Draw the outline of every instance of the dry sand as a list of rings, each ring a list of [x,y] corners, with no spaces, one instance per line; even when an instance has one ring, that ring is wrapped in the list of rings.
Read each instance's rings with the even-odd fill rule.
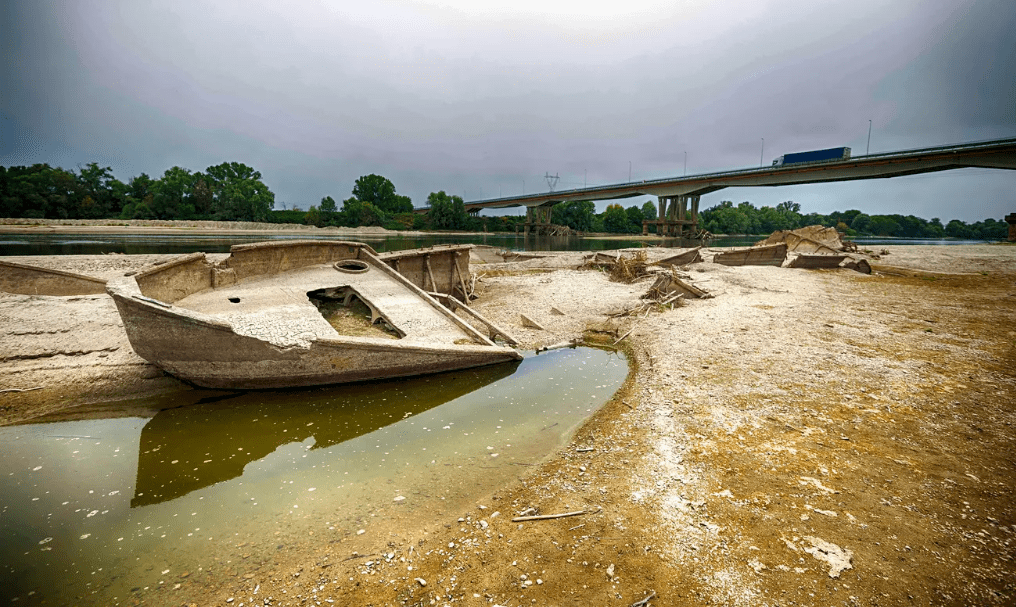
[[[476,508],[415,529],[376,527],[369,533],[282,560],[248,563],[243,574],[202,581],[203,605],[271,600],[271,604],[428,605],[631,605],[655,591],[654,605],[912,605],[1016,603],[1016,528],[1014,439],[1016,435],[1016,246],[890,246],[880,262],[947,273],[914,276],[725,266],[702,262],[687,269],[692,282],[715,296],[635,318],[609,316],[639,305],[652,279],[621,285],[594,270],[576,270],[582,256],[563,253],[519,263],[478,265],[478,311],[513,332],[529,348],[584,336],[611,340],[633,329],[624,341],[634,368],[624,388],[577,432],[571,443],[515,483],[484,499]],[[0,388],[44,387],[37,391],[0,394],[0,418],[5,424],[76,403],[186,389],[134,355],[106,296],[59,298],[0,295]],[[161,256],[92,256],[7,259],[106,277],[145,266]],[[513,523],[511,517],[532,506],[541,514],[587,511],[569,518]],[[176,605],[171,589],[161,589],[141,598],[145,604]],[[521,326],[523,313],[545,326],[545,332]],[[653,259],[675,252],[651,248]],[[382,558],[346,560],[355,553]]]

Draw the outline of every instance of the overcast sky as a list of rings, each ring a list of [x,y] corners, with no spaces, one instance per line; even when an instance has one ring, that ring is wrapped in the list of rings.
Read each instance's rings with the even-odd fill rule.
[[[545,173],[561,175],[557,189],[628,181],[650,179],[683,174],[686,153],[688,174],[758,165],[764,141],[764,164],[787,152],[842,146],[864,154],[871,119],[871,152],[1016,136],[1016,13],[1010,0],[686,1],[512,0],[510,8],[492,8],[476,0],[361,1],[291,0],[259,6],[248,1],[35,0],[1,3],[0,26],[3,61],[0,79],[0,165],[44,163],[71,169],[94,160],[125,180],[144,172],[156,178],[175,164],[195,171],[230,160],[256,167],[276,196],[277,206],[306,208],[327,195],[347,199],[357,176],[383,174],[420,207],[431,191],[444,190],[467,200],[547,190]],[[702,198],[703,209],[727,199],[766,206],[793,199],[808,213],[850,209],[975,221],[1016,211],[1016,171],[966,169],[929,175],[825,185],[723,190]],[[622,202],[642,205],[646,197]]]

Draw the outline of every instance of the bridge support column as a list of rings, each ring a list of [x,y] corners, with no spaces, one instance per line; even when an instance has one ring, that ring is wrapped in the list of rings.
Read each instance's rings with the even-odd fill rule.
[[[1011,213],[1005,217],[1005,220],[1008,224],[1008,241],[1016,242],[1016,213]]]
[[[698,230],[698,219],[700,196],[696,195],[691,197],[691,219],[690,230],[693,237]]]

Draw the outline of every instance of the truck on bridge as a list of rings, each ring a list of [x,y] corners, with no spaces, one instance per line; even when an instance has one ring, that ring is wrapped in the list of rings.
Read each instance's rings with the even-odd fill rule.
[[[850,158],[851,147],[838,147],[834,148],[787,154],[781,156],[773,161],[773,166],[781,166],[793,164],[827,161],[844,160]]]

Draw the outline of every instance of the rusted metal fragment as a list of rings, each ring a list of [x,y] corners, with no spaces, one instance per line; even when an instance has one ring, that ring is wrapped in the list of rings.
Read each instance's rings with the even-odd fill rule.
[[[758,265],[780,266],[784,262],[787,252],[786,242],[772,245],[760,246],[721,252],[714,255],[713,262],[729,266]]]
[[[823,269],[838,268],[847,257],[846,255],[821,254],[815,254],[799,253],[788,263],[787,267],[791,268],[810,269]]]
[[[842,267],[860,272],[866,274],[872,274],[872,269],[869,263],[864,259],[857,259],[857,260],[848,258],[848,260],[843,263]]]
[[[70,296],[100,294],[105,292],[106,281],[84,275],[10,262],[0,261],[0,291],[16,294],[56,296]]]
[[[700,246],[670,257],[665,258],[655,262],[655,265],[666,266],[683,266],[703,261],[701,254],[701,246]]]

